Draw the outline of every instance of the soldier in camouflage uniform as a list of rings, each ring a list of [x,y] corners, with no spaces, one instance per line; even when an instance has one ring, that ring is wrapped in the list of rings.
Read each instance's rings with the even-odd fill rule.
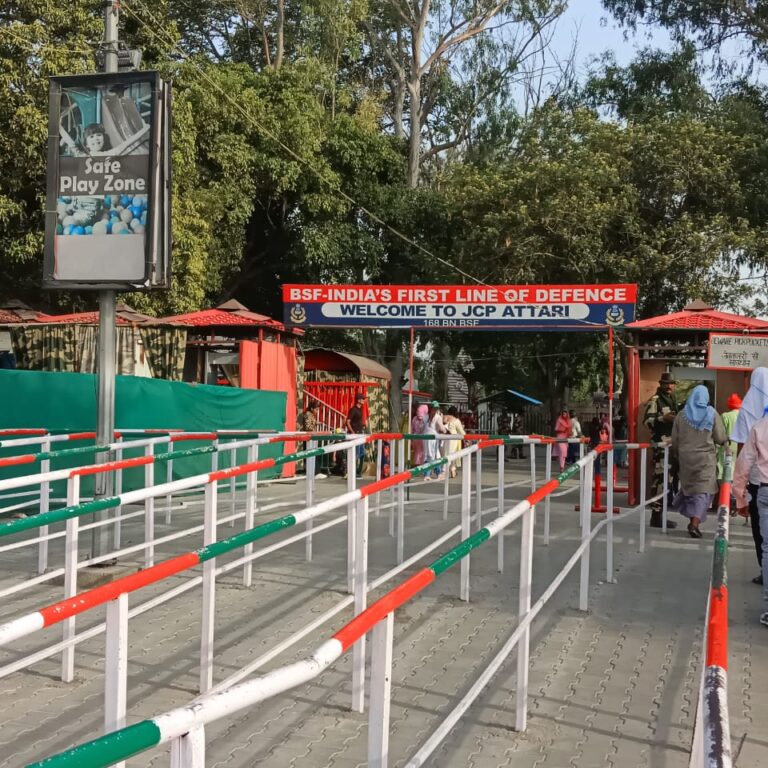
[[[676,382],[671,373],[666,372],[661,375],[656,393],[649,401],[645,411],[644,422],[652,435],[652,441],[669,443],[671,439],[672,427],[679,408],[675,395]],[[655,496],[663,492],[664,466],[664,448],[653,448],[654,465],[651,486],[651,495]],[[662,527],[662,508],[660,500],[652,505],[650,527]],[[670,489],[676,487],[677,483],[676,471],[674,467],[670,466]],[[667,528],[676,528],[676,523],[668,520]]]

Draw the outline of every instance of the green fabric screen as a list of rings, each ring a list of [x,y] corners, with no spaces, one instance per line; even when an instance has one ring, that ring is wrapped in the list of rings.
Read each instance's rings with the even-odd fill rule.
[[[130,376],[116,376],[115,429],[182,429],[186,431],[209,431],[230,429],[275,431],[284,430],[287,393],[184,383]],[[0,370],[0,429],[17,428],[45,428],[51,431],[95,431],[97,381],[94,375],[77,373]],[[173,472],[175,479],[205,472],[211,469],[211,453],[174,460]],[[51,461],[51,469],[94,463],[94,453]],[[125,471],[123,491],[143,487],[144,467]],[[30,464],[0,469],[0,478],[29,474],[39,470],[39,465]],[[272,446],[261,446],[259,458],[282,456],[283,443]],[[51,450],[92,445],[94,441],[54,442]],[[0,449],[0,456],[38,452],[38,447],[11,450]],[[219,469],[231,466],[231,452],[219,452]],[[155,467],[156,482],[165,480],[166,464],[160,461]],[[177,444],[178,451],[210,443],[186,441]],[[92,494],[92,478],[83,478],[82,496]],[[64,484],[56,484],[52,492],[58,497],[64,496]],[[237,464],[246,461],[246,449],[237,450]],[[143,449],[123,452],[126,458],[143,454]],[[262,478],[274,477],[279,469],[261,473]],[[166,446],[157,446],[158,454],[165,451]]]

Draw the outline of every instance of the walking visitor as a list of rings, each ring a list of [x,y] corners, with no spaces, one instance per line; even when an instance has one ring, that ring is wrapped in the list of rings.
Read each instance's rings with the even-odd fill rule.
[[[728,437],[730,441],[728,447],[735,463],[738,445],[735,441],[730,440],[737,420],[742,401],[741,397],[737,393],[732,393],[727,400],[727,411],[721,414],[724,426]],[[725,465],[725,457],[726,447],[720,446],[717,450],[717,478],[719,483],[723,480]]]
[[[413,406],[415,411],[411,423],[411,433],[419,435],[425,434],[427,428],[429,407],[426,403]],[[411,462],[412,466],[418,466],[425,462],[425,445],[426,441],[420,439],[410,440],[411,454]]]
[[[731,436],[732,440],[738,444],[744,445],[748,439],[750,431],[763,416],[768,405],[768,368],[758,367],[753,370],[750,381],[750,386],[744,398]],[[762,564],[763,560],[763,538],[760,526],[757,499],[759,487],[758,471],[754,469],[748,480],[749,516],[754,544],[760,572],[752,581],[757,584],[763,584]]]
[[[710,404],[709,392],[706,386],[698,385],[692,391],[682,412],[677,415],[674,421],[671,436],[671,449],[679,468],[679,491],[674,498],[673,507],[689,520],[687,531],[692,538],[701,538],[700,524],[705,521],[718,489],[716,478],[716,445],[724,445],[727,441],[727,436],[721,417]]]
[[[733,489],[739,514],[753,516],[751,511],[753,500],[757,511],[758,521],[761,534],[761,568],[762,584],[768,584],[768,559],[766,551],[768,547],[768,416],[762,416],[751,428],[735,463],[733,482]],[[768,626],[768,592],[764,585],[763,596],[765,611],[761,613],[759,619],[761,624]]]
[[[555,437],[562,439],[566,439],[571,437],[572,427],[572,423],[569,416],[569,411],[563,407],[555,423]],[[553,447],[553,456],[557,457],[559,464],[560,471],[564,471],[567,455],[568,443],[564,442],[556,442]]]
[[[446,455],[457,452],[461,449],[465,432],[464,428],[460,419],[456,408],[452,406],[447,410],[447,414],[443,418],[443,423],[448,433],[456,436],[460,439],[443,441],[443,455]],[[450,477],[455,478],[458,470],[461,466],[461,459],[450,464]]]
[[[366,399],[364,393],[358,393],[355,397],[355,403],[349,410],[345,425],[347,433],[355,433],[360,434],[364,432],[365,424],[365,417],[363,409]],[[356,468],[347,468],[347,472],[355,471],[358,476],[362,475],[365,452],[365,446],[361,444],[356,449]]]
[[[583,433],[580,421],[577,416],[576,412],[573,410],[569,410],[569,417],[571,421],[571,438],[579,438],[583,437]],[[569,443],[567,450],[567,463],[571,464],[577,461],[579,454],[579,443]]]
[[[435,400],[429,404],[427,427],[426,425],[425,434],[435,436],[435,439],[425,440],[425,462],[435,461],[439,455],[439,441],[436,436],[442,434],[447,434],[447,430],[443,422],[439,402]],[[434,478],[440,479],[443,474],[442,470],[438,467],[424,477],[424,481]]]

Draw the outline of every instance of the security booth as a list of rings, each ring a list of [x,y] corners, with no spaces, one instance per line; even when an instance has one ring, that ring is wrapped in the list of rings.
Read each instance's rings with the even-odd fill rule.
[[[321,428],[331,431],[344,428],[348,412],[354,404],[356,395],[362,394],[366,397],[363,410],[370,432],[390,432],[390,391],[391,373],[386,367],[364,356],[322,348],[313,348],[303,351],[303,408],[314,402],[320,405],[318,418]]]
[[[478,399],[477,404],[477,428],[480,433],[496,434],[510,431],[513,416],[518,415],[522,420],[522,434],[544,434],[548,428],[545,422],[545,414],[541,409],[542,401],[511,389],[505,389]]]
[[[709,388],[712,405],[720,412],[726,410],[726,401],[731,393],[744,394],[749,386],[750,368],[723,368],[710,366],[708,355],[711,334],[743,336],[768,334],[768,321],[716,310],[701,300],[696,300],[678,312],[628,323],[625,327],[626,331],[624,354],[627,398],[628,438],[630,442],[647,442],[651,435],[642,421],[649,400],[655,393],[662,373],[669,371],[678,382],[676,396],[681,405],[695,385],[704,384]],[[630,452],[630,505],[638,499],[639,469],[636,452]]]

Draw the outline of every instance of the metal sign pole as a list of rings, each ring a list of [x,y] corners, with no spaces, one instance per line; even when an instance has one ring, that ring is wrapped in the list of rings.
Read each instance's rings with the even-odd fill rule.
[[[115,371],[116,365],[116,297],[113,289],[99,292],[98,372],[97,419],[97,445],[106,446],[114,440]],[[119,5],[117,0],[106,0],[105,5],[104,30],[104,72],[113,73],[118,71],[118,35]],[[108,543],[107,539],[108,533],[106,525],[92,529],[92,557],[98,557],[107,551]],[[111,473],[99,473],[95,479],[95,494],[97,498],[111,495],[113,478]],[[103,522],[107,513],[103,511],[95,513],[95,521]],[[98,454],[103,462],[109,461],[109,455],[105,452]]]

